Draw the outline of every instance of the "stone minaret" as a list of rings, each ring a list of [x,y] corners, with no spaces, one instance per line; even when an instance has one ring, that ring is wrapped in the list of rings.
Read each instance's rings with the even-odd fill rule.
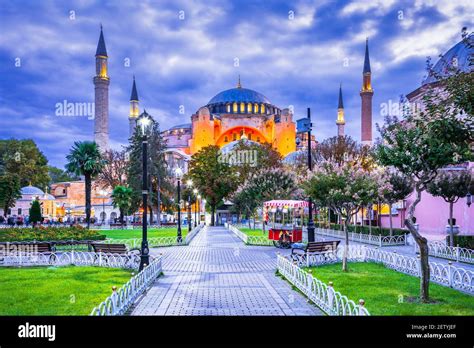
[[[133,77],[133,82],[131,95],[130,100],[130,104],[129,125],[129,137],[132,137],[136,126],[136,121],[139,115],[139,102],[137,90],[135,81],[135,77]]]
[[[340,84],[339,95],[338,105],[337,118],[336,123],[338,132],[338,136],[344,136],[344,127],[345,123],[344,112],[343,100],[342,95],[342,87]]]
[[[374,93],[371,84],[371,74],[369,54],[368,45],[368,38],[366,44],[364,64],[363,73],[363,83],[362,88],[360,92],[361,100],[361,141],[363,145],[372,145],[372,98]]]
[[[96,75],[93,80],[95,88],[95,114],[94,135],[94,139],[102,151],[106,151],[108,149],[109,135],[109,87],[110,81],[107,70],[107,59],[108,59],[102,27],[102,25],[98,44],[95,57],[96,57]]]

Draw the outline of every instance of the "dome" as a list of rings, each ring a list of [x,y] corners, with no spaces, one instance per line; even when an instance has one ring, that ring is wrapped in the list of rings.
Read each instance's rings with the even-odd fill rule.
[[[437,81],[436,76],[447,77],[454,69],[458,69],[462,72],[468,73],[473,71],[473,67],[472,62],[474,54],[474,34],[470,34],[468,38],[459,42],[444,54],[433,67],[428,77],[423,81],[423,85]]]
[[[55,197],[53,195],[46,193],[45,193],[43,197],[42,198],[42,199],[47,200],[55,200]]]
[[[32,186],[27,186],[22,188],[21,189],[21,194],[24,195],[44,195],[44,192],[40,189],[36,187]]]
[[[271,104],[271,102],[262,94],[253,90],[241,87],[237,87],[223,91],[214,96],[207,104],[210,105],[220,103],[237,102],[254,103],[258,103]]]

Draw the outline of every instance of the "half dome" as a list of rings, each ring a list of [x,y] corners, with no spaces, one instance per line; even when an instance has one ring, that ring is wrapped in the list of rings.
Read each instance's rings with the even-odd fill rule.
[[[31,186],[28,186],[21,188],[21,194],[24,195],[44,195],[44,191],[36,187],[29,185]]]

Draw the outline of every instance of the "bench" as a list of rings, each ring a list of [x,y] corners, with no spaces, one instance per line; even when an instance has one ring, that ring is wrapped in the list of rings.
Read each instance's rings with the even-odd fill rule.
[[[292,250],[291,254],[293,255],[295,254],[304,255],[308,253],[314,254],[333,253],[336,251],[340,241],[336,240],[332,241],[326,241],[312,242],[308,242],[304,248],[292,248]]]
[[[37,256],[37,254],[49,255],[49,262],[52,263],[56,258],[53,252],[51,243],[47,242],[4,242],[0,244],[0,263],[5,263],[5,258],[18,256],[27,257],[32,257]]]
[[[125,244],[116,244],[96,243],[91,243],[92,249],[93,247],[94,252],[98,253],[99,252],[105,253],[120,254],[127,254],[128,250]]]

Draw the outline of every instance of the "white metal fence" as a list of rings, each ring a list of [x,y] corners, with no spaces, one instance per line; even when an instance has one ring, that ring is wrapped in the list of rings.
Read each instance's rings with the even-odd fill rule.
[[[96,266],[118,268],[127,268],[131,269],[138,268],[140,261],[139,254],[125,254],[105,253],[71,251],[67,252],[51,252],[41,253],[31,252],[5,253],[0,256],[0,266],[65,266],[69,265],[84,266]]]
[[[358,242],[366,244],[374,245],[382,247],[382,246],[386,246],[407,245],[406,235],[388,236],[366,234],[353,232],[349,232],[349,240]],[[320,235],[334,237],[344,239],[345,235],[344,231],[340,230],[327,229],[323,228],[315,228],[315,233]]]
[[[372,262],[381,263],[386,267],[397,271],[403,273],[418,277],[420,276],[420,260],[416,257],[401,255],[395,252],[389,252],[374,248],[357,245],[351,245],[348,251],[348,260],[354,262]],[[469,293],[474,295],[474,272],[466,269],[454,266],[450,262],[443,264],[433,262],[429,262],[430,272],[430,280],[439,284]],[[337,253],[322,254],[292,255],[294,262],[301,266],[312,266],[330,263],[339,262],[342,260],[344,246],[338,248]]]
[[[368,311],[364,306],[365,302],[359,299],[359,305],[339,292],[334,290],[331,284],[327,285],[316,278],[313,275],[297,266],[297,264],[278,254],[277,263],[278,271],[292,284],[296,287],[328,315],[350,316],[355,315],[365,316],[370,315]]]
[[[449,246],[445,243],[441,242],[428,242],[429,255],[436,257],[443,258],[460,262],[474,264],[474,250],[466,248],[462,248],[458,246],[454,247]],[[418,252],[419,250],[418,244],[415,243],[415,252]]]
[[[132,278],[118,290],[114,289],[112,294],[108,297],[96,307],[92,311],[90,315],[95,316],[101,316],[124,315],[128,309],[132,306],[139,296],[145,292],[159,276],[162,272],[162,257],[160,256],[156,258],[140,272]]]
[[[274,245],[272,240],[269,240],[266,235],[265,237],[264,235],[260,236],[251,236],[241,231],[236,227],[232,224],[226,223],[225,226],[227,228],[232,232],[246,244],[251,245],[272,246]]]

